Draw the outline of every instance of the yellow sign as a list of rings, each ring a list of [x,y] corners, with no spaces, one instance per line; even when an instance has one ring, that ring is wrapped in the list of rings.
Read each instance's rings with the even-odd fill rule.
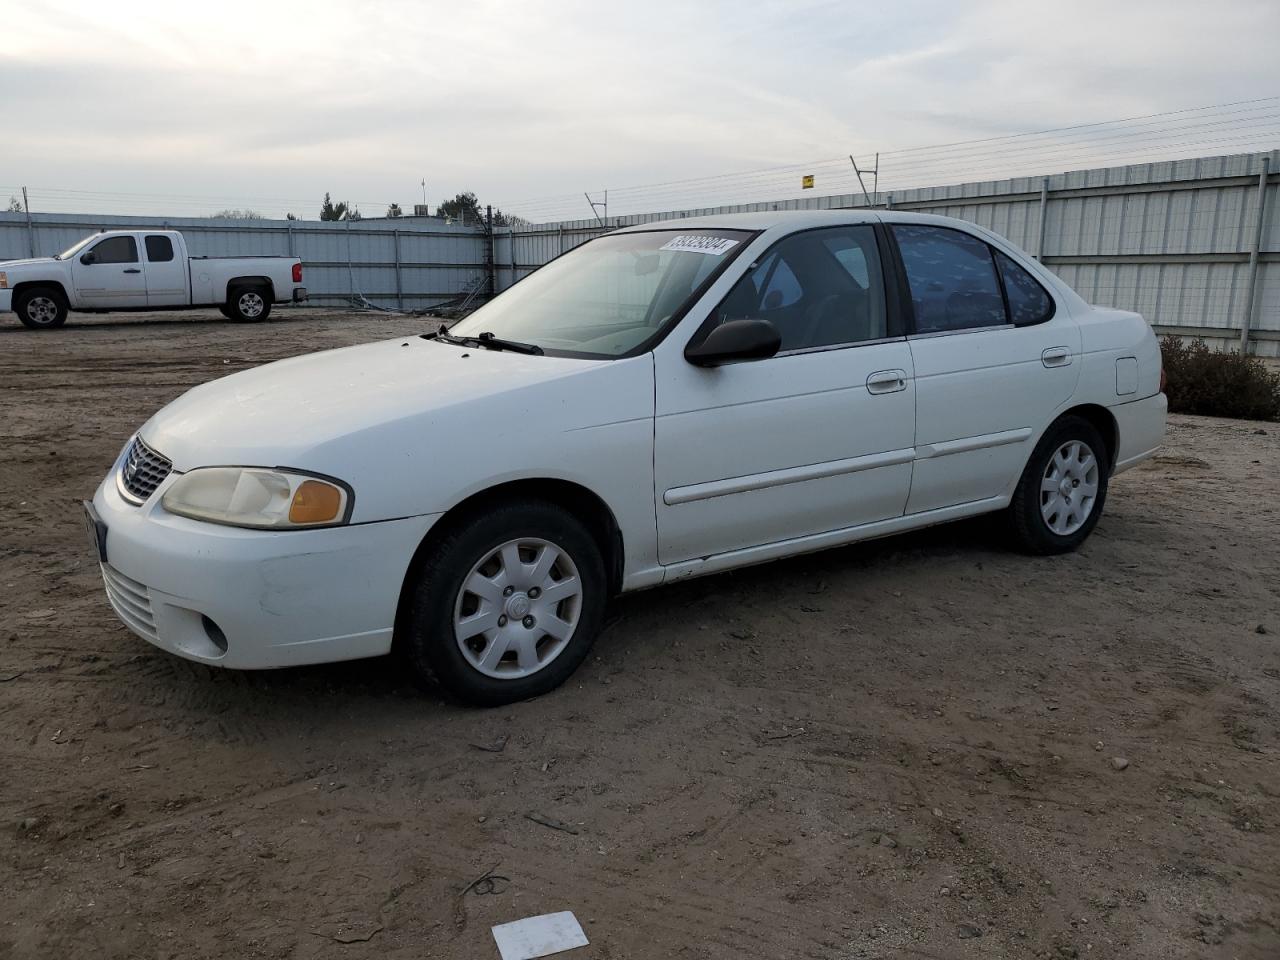
[[[802,175],[802,189],[809,189],[814,187],[814,175]]]

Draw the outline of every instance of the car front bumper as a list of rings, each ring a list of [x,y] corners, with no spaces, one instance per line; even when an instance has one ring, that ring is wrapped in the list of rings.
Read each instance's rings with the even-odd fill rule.
[[[140,508],[122,499],[115,481],[116,466],[97,490],[92,505],[105,529],[105,559],[99,557],[108,599],[122,622],[137,635],[174,654],[213,665],[244,669],[272,668],[375,656],[389,652],[402,583],[414,553],[438,514],[315,530],[263,531],[221,526],[178,517],[163,510],[159,501],[172,476]]]

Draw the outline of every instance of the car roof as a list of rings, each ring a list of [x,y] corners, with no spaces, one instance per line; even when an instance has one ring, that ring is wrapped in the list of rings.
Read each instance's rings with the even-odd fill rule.
[[[984,239],[1005,252],[1015,256],[1019,263],[1074,306],[1083,308],[1087,304],[1075,291],[1055,274],[1007,239],[973,222],[951,217],[879,208],[858,208],[829,210],[767,210],[739,213],[712,214],[635,224],[619,229],[614,233],[637,232],[670,229],[737,229],[757,232],[761,243],[770,244],[794,232],[816,228],[877,222],[930,224],[960,230]]]
[[[638,232],[651,230],[691,228],[696,229],[737,229],[759,231],[778,229],[782,232],[834,225],[880,222],[897,223],[929,223],[960,228],[970,231],[975,227],[973,223],[949,217],[883,209],[850,209],[802,210],[766,210],[738,213],[708,214],[635,224],[620,228],[617,232]]]

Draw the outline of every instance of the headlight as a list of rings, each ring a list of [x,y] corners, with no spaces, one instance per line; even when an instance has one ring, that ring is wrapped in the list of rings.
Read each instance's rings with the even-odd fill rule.
[[[275,529],[285,529],[347,523],[352,503],[351,491],[339,481],[267,468],[239,467],[210,467],[195,469],[179,477],[164,494],[161,503],[167,511],[184,517],[235,526]]]

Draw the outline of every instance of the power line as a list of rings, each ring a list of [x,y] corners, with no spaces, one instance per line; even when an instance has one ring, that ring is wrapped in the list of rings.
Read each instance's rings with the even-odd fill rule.
[[[1163,118],[1251,104],[1272,104],[1280,100],[1280,95],[1184,109],[1112,120],[1098,121],[1042,130],[937,144],[916,146],[879,152],[885,158],[911,153],[929,151],[936,155],[967,146],[1013,141],[1088,130],[1123,123],[1132,123],[1142,120],[1158,121]],[[842,156],[731,173],[717,174],[624,187],[610,187],[611,192],[620,195],[657,188],[688,184],[698,184],[731,179],[753,178],[834,165],[847,166],[847,157]],[[574,200],[578,194],[565,194],[552,197],[538,198],[521,202],[527,205],[543,200]],[[873,154],[864,154],[858,160],[870,160]]]

